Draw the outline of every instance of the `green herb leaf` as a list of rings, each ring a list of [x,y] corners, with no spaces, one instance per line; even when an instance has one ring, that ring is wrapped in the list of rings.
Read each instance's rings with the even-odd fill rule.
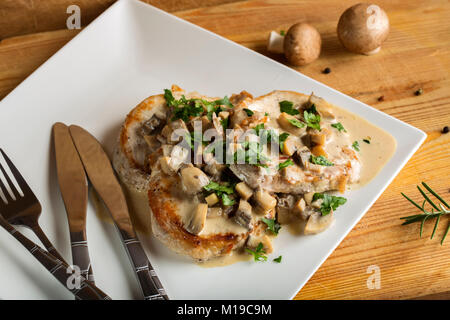
[[[234,106],[230,101],[228,97],[226,96],[222,99],[214,101],[214,104],[217,105],[224,105],[230,108],[233,108]]]
[[[212,181],[209,184],[203,187],[206,191],[214,191],[223,193],[230,194],[234,193],[234,188],[227,183],[222,185],[216,182]]]
[[[359,142],[358,141],[354,141],[352,145],[352,146],[355,150],[359,152],[360,150]]]
[[[228,127],[229,122],[229,118],[225,118],[225,119],[220,120],[220,122],[224,130],[225,132]]]
[[[252,254],[254,258],[254,261],[259,261],[264,262],[262,261],[267,261],[267,256],[265,256],[265,251],[263,248],[263,244],[260,242],[257,247],[253,250],[246,248],[245,249],[248,253]]]
[[[287,101],[285,100],[280,102],[279,101],[280,111],[283,112],[284,112],[290,115],[296,115],[300,113],[298,110],[293,108],[293,104],[291,101]]]
[[[334,164],[325,157],[321,155],[316,157],[317,156],[311,155],[310,157],[310,161],[311,163],[323,166],[334,166]]]
[[[281,36],[285,36],[286,33],[285,30],[280,30],[280,32],[279,32]]]
[[[281,254],[278,258],[273,259],[273,261],[277,263],[281,263],[282,259],[282,258]]]
[[[280,228],[281,230],[281,225],[274,219],[270,219],[262,217],[261,219],[267,226],[267,230],[271,231],[273,234],[278,235]]]
[[[335,128],[340,132],[343,131],[343,132],[347,132],[346,130],[340,122],[336,123],[331,124],[331,126]]]
[[[323,199],[320,210],[323,216],[328,215],[331,211],[332,210],[336,210],[340,205],[344,205],[347,201],[347,199],[343,197],[334,196],[332,195],[319,193],[315,193],[313,197],[313,201],[315,201],[319,199]]]
[[[230,198],[227,193],[222,193],[221,196],[222,204],[225,206],[231,206],[235,204],[235,200]]]
[[[288,133],[284,133],[280,134],[278,139],[279,143],[280,151],[283,152],[284,148],[284,143],[286,139],[287,139],[290,134]]]
[[[246,112],[247,116],[249,116],[249,117],[253,115],[255,113],[251,110],[246,108],[242,109]]]
[[[260,135],[259,134],[262,129],[264,129],[264,123],[260,123],[256,125],[253,129],[255,130],[256,134],[256,135]]]
[[[292,119],[288,119],[289,123],[296,127],[301,128],[305,127],[306,125],[306,124],[294,118]]]
[[[320,131],[321,130],[320,125],[321,118],[319,114],[316,114],[312,112],[308,112],[306,109],[304,112],[304,118],[307,125],[307,126]]]
[[[289,159],[283,162],[278,164],[278,170],[282,170],[282,169],[287,167],[291,165],[294,165],[294,161],[293,163],[292,159]]]

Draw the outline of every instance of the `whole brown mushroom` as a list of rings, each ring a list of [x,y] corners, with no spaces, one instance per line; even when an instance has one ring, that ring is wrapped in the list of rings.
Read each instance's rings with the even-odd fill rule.
[[[297,23],[290,27],[284,39],[284,53],[287,59],[292,65],[299,66],[305,65],[315,60],[319,57],[321,49],[321,38],[319,32],[312,26],[306,23]]]
[[[346,49],[352,52],[369,55],[377,53],[380,49],[382,44],[386,39],[389,33],[389,20],[385,11],[375,4],[360,3],[349,8],[342,14],[339,20],[337,30],[339,40]]]

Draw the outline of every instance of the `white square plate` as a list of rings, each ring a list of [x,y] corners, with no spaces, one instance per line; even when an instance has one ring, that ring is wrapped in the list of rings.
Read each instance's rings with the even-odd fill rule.
[[[305,93],[313,92],[332,103],[356,113],[389,132],[397,139],[398,147],[393,157],[376,178],[363,188],[349,193],[347,205],[339,210],[339,216],[332,228],[319,235],[298,237],[283,231],[275,241],[276,255],[283,254],[282,264],[242,262],[227,267],[204,269],[171,252],[154,239],[142,238],[151,260],[170,296],[175,299],[287,299],[292,298],[371,206],[425,139],[423,132],[261,55],[212,33],[148,5],[134,0],[124,0],[116,3],[36,71],[0,103],[0,129],[1,145],[29,182],[43,206],[41,221],[44,229],[66,259],[71,257],[67,220],[55,175],[54,155],[51,144],[51,126],[56,121],[80,125],[95,135],[111,153],[120,126],[126,114],[148,95],[160,93],[174,83],[190,91],[195,90],[211,96],[229,95],[244,89],[257,96],[277,89],[292,90]],[[0,229],[0,299],[72,299],[71,295],[8,234]],[[91,204],[88,213],[88,236],[94,273],[99,287],[116,299],[140,298],[139,289],[124,250],[113,226],[97,217]]]

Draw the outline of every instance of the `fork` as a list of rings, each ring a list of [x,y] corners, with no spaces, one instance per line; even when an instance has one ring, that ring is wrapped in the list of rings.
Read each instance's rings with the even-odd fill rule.
[[[91,282],[81,276],[78,278],[80,282],[80,287],[69,288],[68,284],[74,271],[64,260],[52,245],[38,224],[38,219],[42,210],[38,200],[18,170],[4,152],[0,147],[0,152],[19,186],[22,190],[23,196],[20,195],[0,162],[0,169],[4,176],[15,198],[14,200],[9,193],[2,179],[0,179],[0,188],[7,202],[4,202],[0,196],[0,225],[13,236],[60,282],[79,299],[83,299],[110,300],[109,296],[104,293]],[[11,224],[27,226],[33,230],[47,249],[48,252],[44,250],[15,229]]]
[[[42,210],[41,204],[36,197],[18,170],[6,155],[2,149],[0,149],[1,154],[2,154],[14,177],[22,191],[23,195],[22,197],[1,164],[0,163],[0,168],[13,194],[15,199],[13,198],[0,178],[0,186],[7,201],[7,204],[0,200],[0,210],[3,217],[10,223],[17,226],[24,226],[30,228],[36,235],[50,254],[62,261],[66,262],[53,245],[39,225],[38,221]]]

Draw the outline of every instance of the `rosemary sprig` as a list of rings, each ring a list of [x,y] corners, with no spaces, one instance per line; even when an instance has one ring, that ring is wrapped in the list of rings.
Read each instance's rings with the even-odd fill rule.
[[[424,224],[429,219],[437,218],[431,235],[432,240],[434,236],[441,218],[443,215],[450,214],[450,205],[430,187],[424,182],[422,182],[422,186],[432,195],[438,199],[441,203],[435,204],[420,186],[416,186],[424,199],[422,205],[420,205],[411,199],[403,193],[400,194],[405,198],[422,212],[421,214],[413,215],[400,218],[400,219],[405,220],[402,225],[407,225],[416,222],[421,222],[420,233],[420,237],[422,236]],[[441,246],[450,230],[450,222],[447,228],[441,241]],[[432,207],[430,211],[425,208],[426,202]]]

